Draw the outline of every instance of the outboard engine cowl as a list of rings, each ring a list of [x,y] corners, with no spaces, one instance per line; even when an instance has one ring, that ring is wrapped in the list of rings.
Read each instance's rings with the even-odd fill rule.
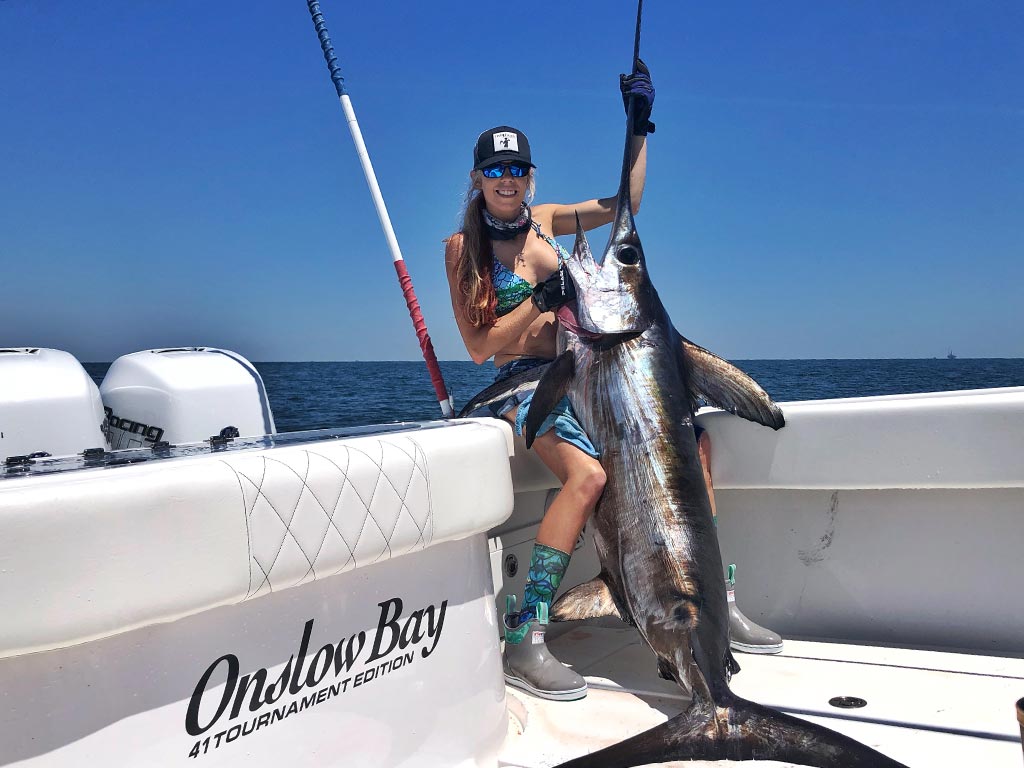
[[[43,348],[0,348],[0,466],[13,457],[44,453],[55,456],[76,454],[91,448],[104,448],[108,446],[104,430],[105,417],[98,388],[78,360],[68,352]]]
[[[248,436],[273,434],[276,430],[263,382],[255,367],[242,356],[227,350],[203,347],[146,350],[122,356],[112,363],[99,389],[106,411],[112,449],[150,447],[162,442],[173,444],[199,442],[222,434]]]

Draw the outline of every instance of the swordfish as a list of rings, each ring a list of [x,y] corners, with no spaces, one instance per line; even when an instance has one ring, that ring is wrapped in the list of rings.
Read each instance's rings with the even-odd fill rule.
[[[600,262],[594,259],[579,222],[573,253],[566,266],[576,287],[578,301],[559,310],[558,357],[540,375],[525,427],[528,446],[551,408],[567,395],[585,431],[600,452],[608,482],[591,521],[601,566],[598,577],[567,592],[550,609],[554,620],[575,620],[613,615],[634,626],[657,657],[660,674],[676,681],[692,701],[685,711],[657,727],[602,750],[564,763],[562,768],[622,768],[681,759],[786,761],[825,768],[906,768],[877,751],[839,733],[740,698],[729,689],[730,676],[739,669],[729,649],[728,610],[721,556],[694,435],[693,416],[700,400],[774,429],[784,427],[783,413],[748,375],[677,333],[652,283],[631,210],[629,183],[632,108],[630,104],[625,151],[611,235]],[[528,376],[505,386],[532,386]],[[474,402],[500,396],[488,389]]]

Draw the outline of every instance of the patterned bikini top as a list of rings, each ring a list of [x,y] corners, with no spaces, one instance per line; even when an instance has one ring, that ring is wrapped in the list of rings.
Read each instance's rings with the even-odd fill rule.
[[[497,259],[492,253],[493,262],[492,279],[497,297],[496,315],[500,317],[512,311],[532,295],[533,286],[525,279],[510,270]],[[534,231],[552,247],[561,262],[569,258],[568,252],[555,240],[541,231],[539,225],[535,222],[531,222]]]

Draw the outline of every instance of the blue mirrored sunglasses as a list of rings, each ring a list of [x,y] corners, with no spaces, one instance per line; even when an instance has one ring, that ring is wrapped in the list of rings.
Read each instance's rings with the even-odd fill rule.
[[[519,163],[497,163],[480,169],[486,178],[496,179],[502,177],[506,168],[508,169],[511,176],[515,178],[520,178],[528,175],[530,166]]]

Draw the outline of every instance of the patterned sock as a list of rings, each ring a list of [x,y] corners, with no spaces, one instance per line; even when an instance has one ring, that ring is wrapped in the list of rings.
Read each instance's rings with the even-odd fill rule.
[[[570,561],[570,555],[554,548],[536,542],[532,551],[531,562],[524,594],[524,603],[518,617],[518,624],[525,623],[536,617],[538,603],[543,602],[550,605]]]

